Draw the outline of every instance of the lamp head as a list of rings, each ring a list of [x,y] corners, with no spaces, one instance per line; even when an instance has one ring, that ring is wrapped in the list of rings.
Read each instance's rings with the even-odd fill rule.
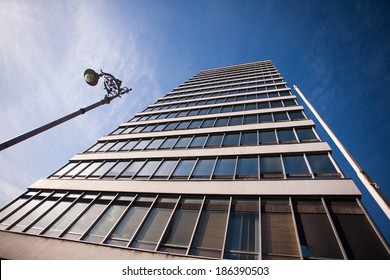
[[[87,84],[89,84],[90,86],[94,86],[98,83],[100,76],[100,75],[95,72],[95,71],[91,69],[86,69],[84,73],[84,78]]]

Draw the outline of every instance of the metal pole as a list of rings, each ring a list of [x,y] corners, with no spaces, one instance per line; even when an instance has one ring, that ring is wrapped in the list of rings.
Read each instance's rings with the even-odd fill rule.
[[[93,109],[102,105],[110,103],[110,102],[112,98],[106,97],[105,98],[91,105],[84,108],[80,108],[79,110],[72,113],[68,115],[51,122],[47,124],[30,131],[21,135],[4,142],[0,144],[0,151],[12,146],[18,143],[34,136],[49,129],[69,120],[87,112]]]
[[[336,145],[342,153],[352,167],[363,184],[379,206],[387,216],[390,220],[390,212],[389,201],[379,187],[368,175],[359,165],[356,161],[343,145],[332,131],[320,116],[296,85],[293,86],[293,87],[306,104]]]

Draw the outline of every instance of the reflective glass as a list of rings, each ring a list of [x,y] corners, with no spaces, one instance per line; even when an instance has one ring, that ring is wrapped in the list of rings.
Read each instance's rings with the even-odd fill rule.
[[[190,142],[192,138],[193,137],[180,137],[180,138],[176,143],[174,147],[175,148],[186,148]]]
[[[226,126],[228,123],[229,118],[218,118],[214,126],[215,127]]]
[[[99,177],[105,174],[116,162],[112,161],[108,162],[106,162],[99,167],[95,172],[90,175],[93,177]]]
[[[261,178],[274,178],[274,177],[278,178],[282,177],[283,179],[283,171],[280,157],[278,156],[261,156],[260,159],[260,172]]]
[[[334,176],[338,177],[340,176],[330,159],[329,156],[324,154],[325,155],[307,155],[307,158],[310,166],[315,176]]]
[[[136,144],[139,141],[137,140],[131,140],[124,146],[123,146],[121,150],[123,151],[127,151],[132,149]]]
[[[237,168],[236,173],[236,178],[239,179],[257,179],[258,177],[258,157],[240,157],[238,160]]]
[[[203,122],[201,126],[202,128],[211,127],[213,126],[216,120],[215,118],[211,119],[207,119]]]
[[[189,126],[190,122],[191,121],[184,121],[180,122],[178,126],[174,129],[176,130],[180,130],[185,129]]]
[[[270,113],[266,113],[268,114],[259,114],[258,116],[260,124],[261,123],[269,122],[273,122],[272,114]]]
[[[242,123],[242,118],[243,120],[242,116],[238,116],[240,117],[231,117],[229,121],[229,126],[236,125],[241,125]]]
[[[139,160],[137,161],[132,161],[131,163],[124,171],[121,175],[120,177],[132,177],[140,168],[140,167],[144,164],[145,160]]]
[[[244,124],[252,124],[257,123],[257,115],[246,115],[248,116],[244,116]]]
[[[287,115],[286,112],[281,112],[279,113],[273,113],[274,118],[275,122],[282,121],[287,121],[289,120]]]
[[[154,127],[153,132],[157,132],[162,131],[167,124],[165,123],[163,124],[159,124]]]
[[[214,166],[215,160],[216,159],[202,159],[198,161],[193,173],[191,177],[193,179],[205,179],[205,180],[209,179]]]
[[[305,117],[302,112],[303,111],[292,111],[294,112],[289,112],[289,117],[290,115],[291,120],[300,120],[305,119]]]
[[[171,123],[170,123],[162,130],[166,131],[170,131],[175,129],[175,128],[178,124],[178,122],[173,122]]]
[[[116,164],[115,165],[106,175],[105,173],[105,177],[114,177],[118,175],[129,163],[129,161],[121,161]]]
[[[172,176],[173,179],[187,179],[190,173],[191,172],[196,161],[194,160],[180,160],[180,161],[174,172]]]
[[[316,141],[318,140],[314,133],[312,128],[297,128],[296,131],[297,134],[299,139],[301,142],[310,141]]]
[[[158,169],[153,176],[153,178],[166,179],[171,173],[177,162],[177,160],[164,160],[162,164],[160,165]]]
[[[140,170],[136,175],[135,178],[146,177],[148,177],[152,175],[152,174],[160,163],[162,161],[151,160],[149,161],[147,161],[147,162]]]
[[[257,145],[257,132],[244,132],[246,133],[242,133],[241,138],[241,144],[242,146],[253,145]]]
[[[290,130],[277,130],[278,139],[280,143],[288,143],[297,142],[295,135],[292,129],[288,129]]]
[[[195,136],[192,141],[190,145],[191,148],[198,147],[203,147],[204,144],[206,140],[207,136]]]
[[[223,146],[238,146],[240,134],[239,133],[235,133],[233,134],[226,134],[223,141]]]
[[[141,140],[133,149],[134,150],[142,150],[152,141],[149,139],[145,140]]]
[[[171,149],[171,148],[175,143],[177,140],[177,138],[167,138],[160,147],[159,149]]]
[[[310,175],[309,171],[303,156],[301,155],[296,155],[292,156],[283,156],[283,161],[286,174],[287,177],[309,177]]]
[[[210,135],[207,141],[206,146],[207,147],[217,147],[215,146],[219,147],[221,144],[222,139],[223,135]]]
[[[275,143],[277,142],[276,139],[275,131],[273,130],[269,131],[259,131],[259,144],[266,144]]]
[[[230,158],[226,159],[218,159],[214,172],[213,177],[214,178],[219,179],[217,178],[224,179],[232,179],[234,174],[236,162],[236,158]]]
[[[158,148],[164,140],[165,139],[154,139],[147,147],[146,149],[149,150],[154,150]]]
[[[195,120],[193,121],[192,121],[188,128],[190,129],[199,128],[202,123],[203,120]]]

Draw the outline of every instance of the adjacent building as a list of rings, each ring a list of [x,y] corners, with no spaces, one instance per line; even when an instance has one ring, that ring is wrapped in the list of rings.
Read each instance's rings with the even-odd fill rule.
[[[26,192],[4,207],[0,213],[0,259],[242,259],[246,260],[295,259],[389,259],[389,247],[360,202],[361,194],[351,179],[346,178],[333,158],[330,146],[317,135],[314,122],[308,118],[292,91],[271,61],[267,60],[206,70],[202,71],[171,91],[81,153],[76,155],[63,167],[29,187]]]

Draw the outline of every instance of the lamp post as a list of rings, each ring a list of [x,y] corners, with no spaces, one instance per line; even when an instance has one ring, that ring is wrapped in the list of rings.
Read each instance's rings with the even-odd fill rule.
[[[109,104],[112,100],[125,94],[132,90],[131,88],[121,87],[122,81],[114,77],[112,74],[103,72],[102,69],[100,75],[91,69],[87,69],[84,73],[84,78],[87,83],[92,86],[96,85],[101,77],[105,78],[104,79],[104,88],[107,92],[103,99],[84,108],[80,108],[79,110],[49,123],[28,132],[13,138],[2,143],[0,143],[0,151],[12,146],[36,135],[60,124],[78,116],[87,112],[95,108],[105,104]]]

